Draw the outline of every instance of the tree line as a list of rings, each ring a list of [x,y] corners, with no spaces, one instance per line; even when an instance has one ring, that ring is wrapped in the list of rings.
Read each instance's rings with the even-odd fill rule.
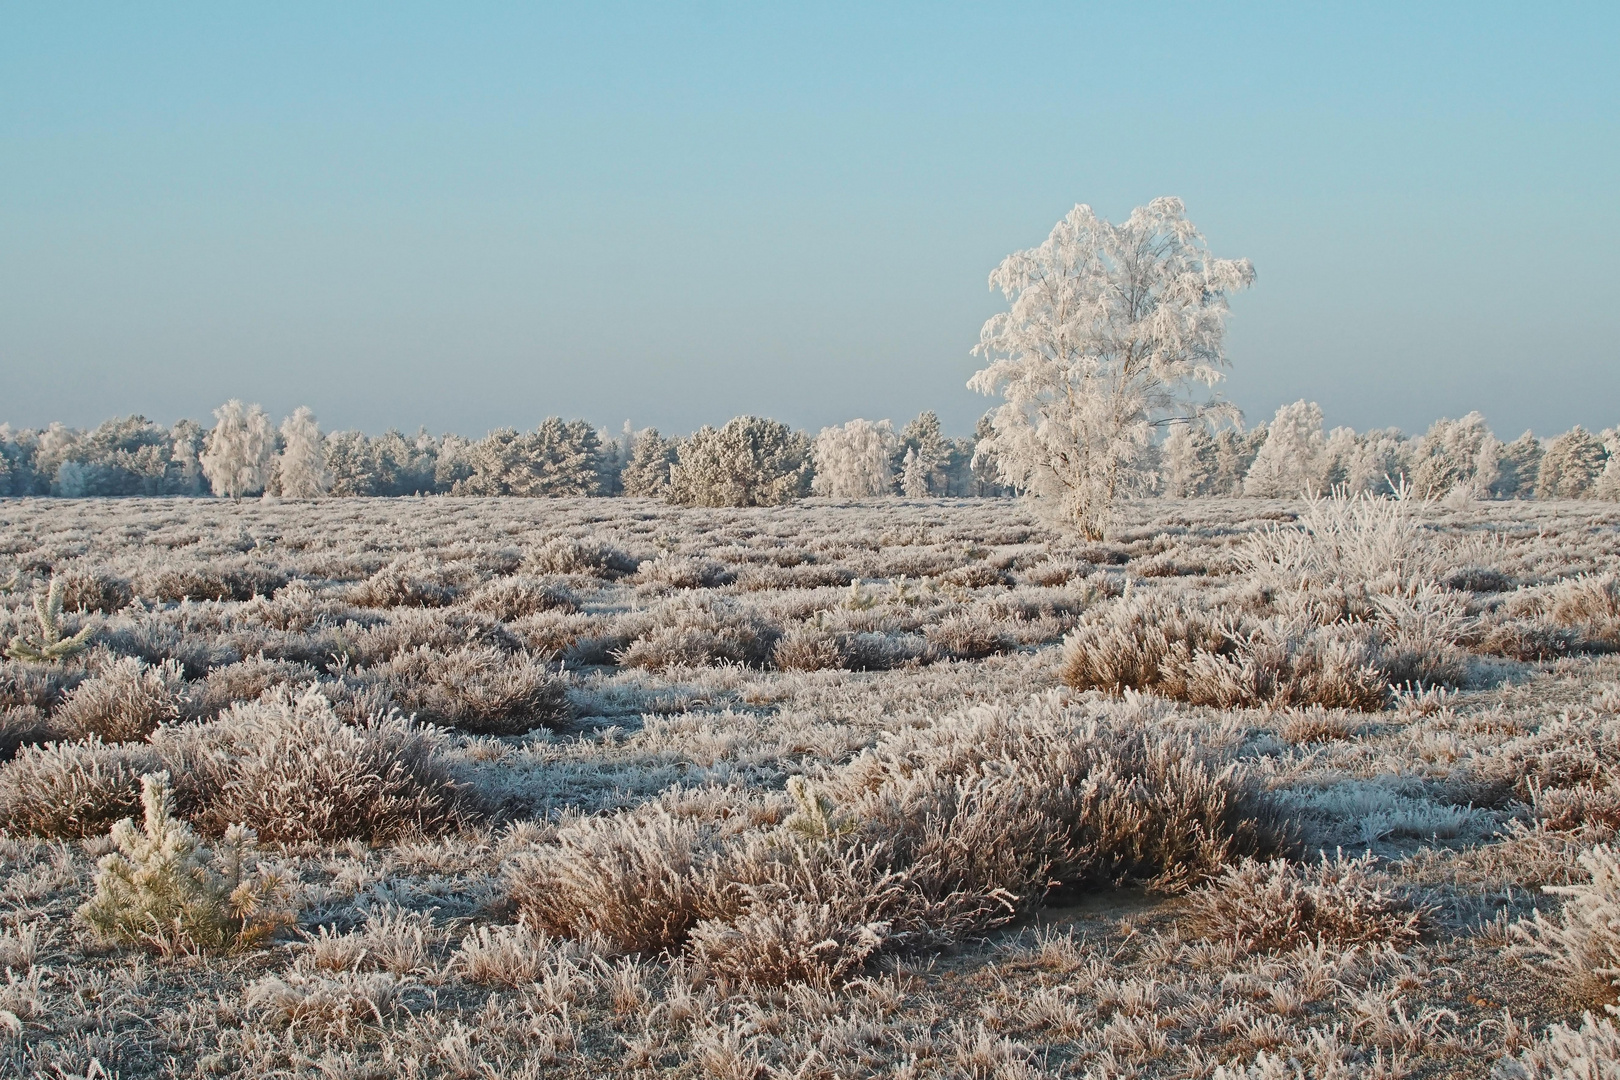
[[[682,437],[665,437],[652,428],[611,433],[579,420],[546,419],[531,432],[500,428],[475,441],[454,434],[323,432],[308,409],[300,408],[276,427],[261,408],[232,401],[216,410],[212,429],[185,419],[167,428],[138,416],[110,420],[88,431],[57,424],[28,431],[0,424],[0,496],[193,496],[302,498],[446,494],[476,496],[642,496],[689,505],[772,505],[811,495],[851,499],[886,497],[992,497],[1014,493],[994,452],[989,416],[966,438],[946,437],[936,414],[926,411],[897,430],[891,422],[858,419],[811,434],[752,415]],[[1620,427],[1592,433],[1579,426],[1548,440],[1527,432],[1508,443],[1497,440],[1479,413],[1437,421],[1421,436],[1409,437],[1397,429],[1325,429],[1319,405],[1302,401],[1283,406],[1270,421],[1251,427],[1179,422],[1142,451],[1122,492],[1138,495],[1292,497],[1309,490],[1388,494],[1402,487],[1423,498],[1620,498]]]

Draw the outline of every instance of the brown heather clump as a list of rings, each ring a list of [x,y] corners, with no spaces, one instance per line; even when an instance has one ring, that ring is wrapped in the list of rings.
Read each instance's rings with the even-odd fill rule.
[[[493,579],[472,592],[465,600],[466,605],[474,610],[488,614],[503,622],[510,622],[544,611],[574,612],[578,608],[577,597],[562,581],[543,577],[513,576]]]
[[[361,724],[345,723],[318,692],[293,699],[290,695],[235,706],[214,722],[165,728],[154,737],[153,746],[173,775],[180,809],[205,835],[220,836],[231,823],[250,822],[262,841],[276,843],[357,840],[373,843],[452,830],[478,816],[472,793],[454,779],[445,764],[443,736],[399,717],[373,718]]]
[[[658,670],[679,666],[700,666],[721,662],[761,666],[770,655],[781,632],[751,610],[719,602],[701,603],[675,601],[655,613],[652,627],[634,639],[617,657],[623,666]]]
[[[94,736],[79,742],[54,742],[22,748],[11,761],[0,767],[0,828],[15,833],[57,838],[79,838],[104,834],[113,823],[140,810],[140,776],[163,768],[161,757],[146,744],[107,745]]]
[[[142,741],[161,725],[178,721],[186,707],[187,688],[180,664],[170,659],[150,666],[136,657],[108,658],[102,660],[98,673],[73,689],[53,719],[65,734],[78,738],[95,735],[108,743]]]
[[[434,568],[396,563],[379,570],[365,581],[351,588],[346,597],[348,602],[363,608],[381,608],[412,607],[433,608],[446,606],[455,600],[459,590]]]
[[[511,900],[532,924],[551,933],[573,936],[598,933],[622,952],[654,953],[681,945],[693,926],[734,906],[725,881],[715,870],[723,848],[715,825],[675,815],[656,805],[640,811],[608,817],[584,817],[561,828],[554,841],[516,859],[508,874]]]
[[[1126,689],[1151,689],[1179,674],[1179,670],[1198,651],[1216,652],[1229,646],[1217,619],[1184,603],[1167,601],[1155,595],[1137,592],[1087,614],[1067,640],[1061,674],[1064,683],[1079,690],[1096,689],[1116,694]]]
[[[60,577],[64,584],[63,609],[71,612],[112,614],[129,605],[134,600],[134,591],[128,580],[101,569],[71,566],[61,572]]]
[[[1548,611],[1550,618],[1556,625],[1581,631],[1587,639],[1588,646],[1607,651],[1620,649],[1620,575],[1610,573],[1581,575],[1561,583],[1554,589]]]
[[[523,653],[512,653],[486,646],[467,646],[445,653],[423,646],[400,653],[373,671],[385,684],[390,698],[401,710],[424,722],[478,734],[515,736],[540,727],[557,727],[572,715],[565,684],[550,666]]]
[[[1419,936],[1427,911],[1400,895],[1388,875],[1378,870],[1371,855],[1348,859],[1341,853],[1310,864],[1248,859],[1223,871],[1209,886],[1190,895],[1188,912],[1193,929],[1210,938],[1234,942],[1247,951],[1282,951],[1306,943],[1328,943],[1339,947],[1367,943],[1409,944]]]

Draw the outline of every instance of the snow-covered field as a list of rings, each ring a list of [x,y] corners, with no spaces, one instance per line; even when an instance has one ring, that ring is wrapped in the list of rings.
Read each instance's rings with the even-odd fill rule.
[[[1295,1077],[1543,1075],[1614,1034],[1582,1013],[1615,999],[1604,968],[1620,967],[1620,871],[1602,847],[1620,824],[1620,507],[1594,502],[1435,504],[1214,499],[1129,506],[1105,543],[1065,538],[1013,500],[808,501],[776,509],[684,510],[641,499],[430,499],[288,501],[27,499],[0,501],[4,640],[41,633],[33,606],[54,571],[64,585],[63,635],[90,628],[86,649],[57,662],[3,661],[0,718],[0,1075],[293,1076]],[[108,829],[141,810],[141,776],[160,775],[212,863],[172,823],[166,851]]]

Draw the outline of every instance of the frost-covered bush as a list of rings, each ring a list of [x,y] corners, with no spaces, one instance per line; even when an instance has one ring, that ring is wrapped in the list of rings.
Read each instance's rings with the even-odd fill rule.
[[[382,842],[413,834],[442,832],[459,826],[475,812],[464,787],[454,780],[443,761],[443,735],[398,717],[374,718],[354,725],[339,718],[323,695],[310,691],[295,699],[289,694],[234,706],[215,721],[167,727],[155,734],[151,744],[173,774],[178,801],[194,825],[207,835],[220,836],[234,822],[252,822],[262,840],[278,843],[349,840]]]
[[[1250,496],[1288,498],[1322,490],[1326,469],[1322,411],[1316,403],[1302,400],[1279,408],[1267,430],[1266,438],[1244,479],[1243,494]]]
[[[521,653],[512,653],[486,646],[467,646],[445,653],[424,646],[401,652],[375,671],[385,679],[390,699],[402,710],[424,722],[479,734],[516,735],[541,727],[556,727],[571,715],[565,684],[548,665]]]
[[[623,952],[655,953],[682,944],[693,925],[735,907],[725,881],[714,873],[723,848],[715,825],[672,814],[662,806],[654,805],[631,813],[579,819],[560,828],[555,840],[515,859],[508,874],[511,899],[530,924],[552,933],[575,937],[598,933]]]
[[[813,471],[808,440],[779,422],[755,416],[736,417],[717,430],[706,425],[679,446],[677,462],[672,466],[668,499],[675,504],[698,506],[767,506],[788,503],[808,493]]]
[[[761,665],[770,655],[780,633],[778,628],[747,607],[729,603],[677,600],[654,612],[652,625],[633,639],[618,657],[622,665],[659,670],[674,666],[700,666],[721,662]]]
[[[1516,1058],[1499,1062],[1492,1075],[1495,1080],[1607,1080],[1620,1075],[1620,1033],[1612,1019],[1587,1012],[1583,1016],[1580,1028],[1573,1028],[1563,1023],[1553,1023],[1542,1038]]]
[[[348,591],[345,598],[348,603],[367,608],[420,607],[426,608],[446,606],[456,600],[459,590],[440,567],[419,565],[407,560],[388,565]]]
[[[577,610],[578,598],[562,581],[541,577],[517,575],[492,579],[472,592],[465,600],[466,605],[474,610],[486,613],[504,622],[509,622],[543,611],[558,611],[569,612]]]
[[[240,400],[232,399],[214,411],[216,425],[208,436],[206,446],[200,456],[200,465],[216,496],[236,498],[264,489],[276,449],[275,434],[262,408],[258,405],[244,406]]]
[[[523,568],[531,573],[552,574],[584,574],[606,578],[613,578],[632,573],[638,568],[639,560],[610,544],[586,538],[553,537],[528,553],[523,561]]]
[[[104,833],[111,824],[140,808],[140,776],[163,768],[159,756],[146,744],[108,745],[93,737],[80,742],[53,742],[21,748],[13,759],[0,767],[0,827],[16,833],[65,838],[79,838]]]
[[[1389,876],[1377,869],[1372,855],[1348,859],[1341,853],[1310,864],[1247,859],[1228,868],[1207,887],[1190,895],[1188,913],[1195,929],[1208,937],[1232,941],[1251,951],[1284,951],[1304,943],[1325,942],[1339,947],[1382,941],[1404,946],[1417,939],[1426,912],[1399,894]]]
[[[823,428],[812,447],[815,473],[812,488],[816,494],[838,498],[859,499],[892,494],[894,482],[891,461],[898,442],[887,419],[876,423],[857,418],[841,426]],[[927,494],[925,479],[923,494]]]
[[[163,724],[178,721],[187,704],[187,687],[180,664],[170,659],[150,666],[136,657],[105,658],[97,674],[73,688],[54,718],[65,733],[75,737],[96,736],[109,743],[141,741]]]
[[[1513,926],[1517,936],[1531,952],[1560,970],[1580,993],[1612,1000],[1620,980],[1620,855],[1609,845],[1599,844],[1582,853],[1577,860],[1590,879],[1570,886],[1544,886],[1543,891],[1565,899],[1555,918],[1549,918],[1538,911]]]
[[[254,854],[254,833],[239,824],[227,829],[216,849],[205,849],[187,824],[175,817],[168,775],[160,773],[141,777],[144,824],[139,830],[129,817],[112,826],[111,839],[117,849],[103,857],[98,864],[94,896],[78,909],[78,917],[108,942],[145,945],[164,953],[251,946],[263,941],[293,918],[287,907],[287,886],[279,876],[248,865]]]
[[[59,576],[63,584],[63,610],[71,612],[112,614],[127,606],[134,598],[133,588],[128,580],[104,570],[72,566],[63,570]]]

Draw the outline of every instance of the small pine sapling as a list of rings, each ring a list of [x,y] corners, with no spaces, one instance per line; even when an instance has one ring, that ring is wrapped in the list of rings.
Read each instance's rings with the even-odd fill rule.
[[[86,626],[71,637],[63,637],[60,621],[66,585],[64,580],[53,574],[47,590],[34,596],[34,609],[39,628],[37,634],[19,633],[13,637],[5,651],[5,655],[13,660],[56,663],[75,655],[86,649],[94,627]]]
[[[192,828],[173,814],[173,796],[167,772],[142,776],[143,829],[127,817],[113,826],[110,835],[118,850],[100,859],[93,898],[79,909],[79,918],[111,942],[147,945],[164,954],[214,949],[254,947],[291,921],[287,883],[279,874],[247,869],[256,844],[253,832],[242,825],[231,826],[214,852],[201,846]]]

